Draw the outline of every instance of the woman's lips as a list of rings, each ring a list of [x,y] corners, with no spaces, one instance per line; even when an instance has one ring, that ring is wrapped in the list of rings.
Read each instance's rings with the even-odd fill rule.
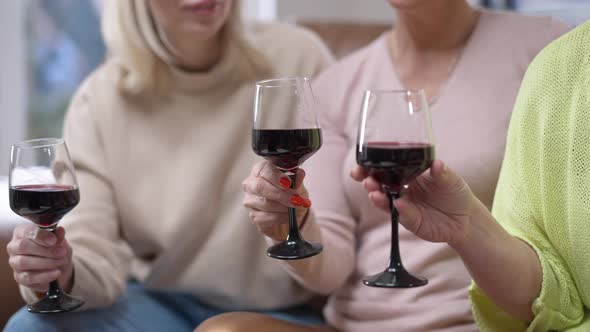
[[[217,0],[204,0],[206,1],[191,2],[187,2],[181,5],[182,9],[189,11],[196,14],[205,16],[213,14],[215,11],[216,7],[223,4],[223,1]]]

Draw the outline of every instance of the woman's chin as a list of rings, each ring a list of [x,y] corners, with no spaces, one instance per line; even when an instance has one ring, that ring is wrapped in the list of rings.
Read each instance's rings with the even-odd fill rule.
[[[430,0],[388,0],[389,4],[394,8],[397,9],[409,9],[420,6],[421,5],[425,2]]]
[[[221,23],[211,22],[210,24],[206,22],[190,22],[182,25],[181,30],[184,34],[189,34],[193,35],[197,38],[202,38],[204,39],[211,38],[217,35],[221,29],[223,24]]]

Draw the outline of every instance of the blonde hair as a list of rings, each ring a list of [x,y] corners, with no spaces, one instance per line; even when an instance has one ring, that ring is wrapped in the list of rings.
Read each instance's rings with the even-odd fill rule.
[[[155,36],[145,36],[146,29],[155,30],[154,23],[146,0],[105,0],[102,21],[102,32],[110,60],[116,62],[118,70],[118,87],[122,92],[136,95],[146,93],[154,93],[166,91],[170,86],[170,68],[171,64],[166,62],[150,44],[149,39]],[[270,67],[264,56],[249,43],[247,30],[242,24],[239,0],[234,0],[230,15],[220,32],[223,43],[233,43],[241,53],[238,73],[240,78],[244,80],[255,80],[268,74]]]

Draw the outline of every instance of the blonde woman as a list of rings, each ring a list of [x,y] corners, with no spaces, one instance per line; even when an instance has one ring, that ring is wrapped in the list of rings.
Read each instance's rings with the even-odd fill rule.
[[[189,331],[210,315],[236,309],[264,311],[295,321],[310,322],[318,318],[299,307],[310,298],[310,293],[299,287],[276,262],[265,257],[266,243],[248,221],[248,213],[242,206],[241,182],[258,158],[250,151],[249,142],[254,80],[274,76],[315,75],[331,60],[329,54],[316,37],[301,29],[281,24],[247,26],[240,24],[238,0],[209,1],[110,0],[105,2],[103,32],[109,53],[107,61],[82,84],[72,102],[66,118],[64,134],[77,170],[82,199],[77,208],[65,218],[55,235],[28,225],[17,228],[7,249],[15,277],[27,302],[36,301],[51,280],[58,279],[62,289],[87,301],[81,311],[60,315],[30,315],[23,309],[9,321],[6,331],[147,331]]]

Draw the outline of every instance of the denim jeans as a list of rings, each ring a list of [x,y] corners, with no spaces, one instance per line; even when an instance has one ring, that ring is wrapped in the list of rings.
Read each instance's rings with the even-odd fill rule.
[[[24,307],[13,315],[7,324],[4,331],[10,332],[19,331],[67,332],[72,331],[101,331],[105,332],[122,331],[191,331],[208,318],[227,311],[222,309],[212,307],[202,303],[196,297],[186,294],[146,289],[137,283],[133,283],[128,286],[126,294],[112,306],[105,308],[59,314],[31,314]],[[283,310],[262,312],[275,317],[293,322],[312,324],[322,324],[323,320],[319,314],[302,307],[296,307]]]

